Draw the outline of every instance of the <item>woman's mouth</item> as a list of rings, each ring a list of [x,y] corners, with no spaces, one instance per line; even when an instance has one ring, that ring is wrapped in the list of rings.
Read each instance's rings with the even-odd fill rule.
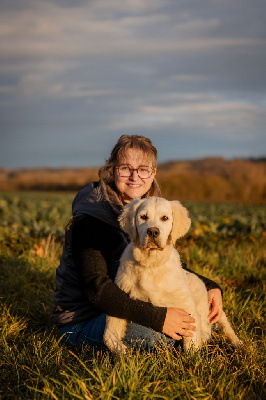
[[[132,188],[138,188],[142,185],[136,184],[128,184],[126,185]]]

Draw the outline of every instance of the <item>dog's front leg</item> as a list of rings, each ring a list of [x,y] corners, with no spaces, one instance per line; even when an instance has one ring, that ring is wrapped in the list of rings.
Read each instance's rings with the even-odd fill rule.
[[[202,344],[208,341],[211,337],[211,326],[210,322],[208,318],[209,310],[208,297],[207,290],[202,280],[193,273],[186,272],[186,276],[188,280],[192,297],[195,303],[196,311],[200,318],[201,342]]]
[[[192,332],[193,336],[194,337],[183,337],[184,349],[187,352],[191,352],[192,354],[196,351],[199,350],[201,343],[201,322],[200,317],[195,311],[190,313],[190,315],[195,319],[195,323],[192,324],[195,325],[196,329],[197,330]]]
[[[114,317],[107,316],[106,321],[106,326],[104,334],[104,342],[107,347],[114,353],[119,355],[121,354],[125,354],[127,349],[125,345],[123,344],[122,340],[125,335],[126,331],[127,322],[126,320]]]

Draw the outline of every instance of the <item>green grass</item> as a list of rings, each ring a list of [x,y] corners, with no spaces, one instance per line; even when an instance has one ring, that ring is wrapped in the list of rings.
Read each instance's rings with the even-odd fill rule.
[[[107,351],[95,350],[89,347],[71,350],[60,344],[56,329],[51,322],[52,302],[56,268],[58,264],[64,237],[64,228],[70,216],[72,194],[14,194],[3,193],[0,198],[1,225],[0,230],[0,293],[1,298],[0,335],[0,399],[200,399],[265,399],[265,340],[263,334],[265,327],[265,261],[263,249],[265,242],[263,219],[266,207],[187,203],[193,219],[193,226],[189,235],[179,241],[178,247],[183,259],[194,270],[217,281],[224,289],[224,307],[237,333],[244,342],[244,348],[236,352],[216,331],[212,341],[192,357],[176,350],[158,349],[152,353],[131,351],[128,358],[115,363]]]

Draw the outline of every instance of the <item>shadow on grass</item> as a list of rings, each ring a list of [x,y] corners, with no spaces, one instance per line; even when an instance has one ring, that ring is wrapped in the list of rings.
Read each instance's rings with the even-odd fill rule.
[[[29,326],[37,330],[47,327],[52,328],[52,321],[51,317],[53,304],[53,293],[55,277],[55,273],[54,268],[47,268],[47,260],[39,259],[35,259],[31,262],[25,258],[20,258],[8,255],[0,255],[0,282],[1,304],[6,306],[12,315],[26,319]]]

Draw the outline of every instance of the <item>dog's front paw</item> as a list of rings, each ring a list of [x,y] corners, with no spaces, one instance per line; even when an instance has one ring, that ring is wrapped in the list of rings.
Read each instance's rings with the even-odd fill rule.
[[[112,347],[111,351],[117,355],[121,356],[122,355],[126,355],[128,351],[127,347],[122,343],[124,342],[118,341],[117,342],[113,343],[115,342],[112,343]]]
[[[104,333],[104,342],[111,352],[119,355],[120,354],[125,354],[127,350],[127,347],[123,344],[122,340],[125,335],[126,329],[126,322],[125,320],[114,317],[107,316],[105,332]]]
[[[119,355],[124,354],[126,354],[127,350],[127,348],[123,343],[122,341],[118,339],[116,335],[115,335],[111,332],[106,331],[104,336],[104,340],[105,344],[109,349],[112,353]]]
[[[199,337],[194,334],[195,335],[193,338],[189,337],[183,337],[184,349],[187,353],[189,353],[193,355],[195,353],[199,350],[201,346],[201,342]]]

